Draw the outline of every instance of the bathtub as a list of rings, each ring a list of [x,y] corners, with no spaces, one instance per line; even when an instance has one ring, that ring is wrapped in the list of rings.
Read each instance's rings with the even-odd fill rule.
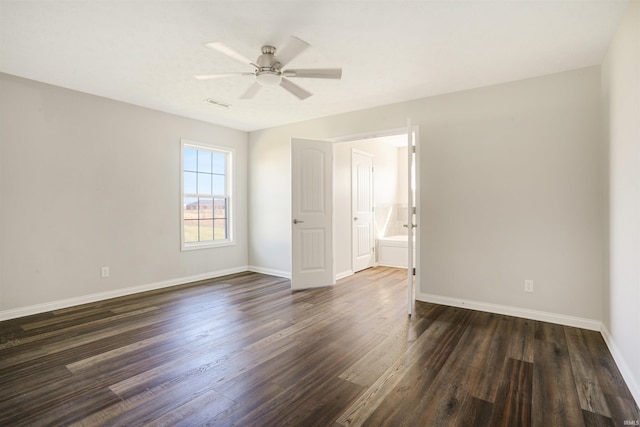
[[[393,236],[382,237],[377,239],[378,253],[378,265],[392,267],[407,268],[408,264],[407,260],[408,256],[408,235],[395,235]],[[414,242],[414,266],[415,264],[415,240]]]

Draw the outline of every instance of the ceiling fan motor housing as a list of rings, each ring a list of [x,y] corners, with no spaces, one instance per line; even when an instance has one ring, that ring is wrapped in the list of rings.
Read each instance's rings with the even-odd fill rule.
[[[259,68],[256,72],[257,82],[263,86],[279,86],[282,80],[282,76],[279,64],[274,54],[275,54],[276,48],[272,46],[266,45],[262,47],[262,54],[257,59],[257,64]]]

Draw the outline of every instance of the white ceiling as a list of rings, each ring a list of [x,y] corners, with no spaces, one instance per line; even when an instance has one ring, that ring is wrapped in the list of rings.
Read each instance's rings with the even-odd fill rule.
[[[310,0],[290,1],[90,0],[60,1],[0,0],[0,71],[88,93],[248,131],[324,116],[599,64],[627,5],[627,0],[560,0],[386,1]],[[198,82],[192,75],[253,70],[205,46],[207,42],[222,41],[253,60],[263,44],[281,45],[292,34],[312,45],[290,64],[290,68],[343,68],[343,80],[294,79],[296,83],[315,94],[302,102],[281,88],[265,88],[252,100],[237,99],[253,81],[251,76]],[[232,105],[228,110],[205,103],[206,97]]]

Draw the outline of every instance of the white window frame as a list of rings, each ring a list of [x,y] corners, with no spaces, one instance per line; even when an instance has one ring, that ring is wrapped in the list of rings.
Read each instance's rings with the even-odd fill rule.
[[[180,239],[182,251],[213,248],[235,245],[235,219],[234,221],[235,207],[235,149],[227,146],[222,146],[191,140],[181,139],[180,144]],[[227,156],[225,179],[227,206],[227,239],[198,242],[185,242],[184,229],[184,201],[185,197],[184,178],[184,154],[185,148],[224,152]],[[196,197],[199,195],[191,195],[187,194],[186,197],[192,196]]]

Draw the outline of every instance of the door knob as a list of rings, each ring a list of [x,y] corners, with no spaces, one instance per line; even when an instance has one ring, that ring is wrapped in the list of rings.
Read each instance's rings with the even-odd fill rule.
[[[357,217],[354,217],[353,220],[356,221],[360,218]]]
[[[296,219],[294,219],[293,222],[293,224],[304,223],[304,221]]]

